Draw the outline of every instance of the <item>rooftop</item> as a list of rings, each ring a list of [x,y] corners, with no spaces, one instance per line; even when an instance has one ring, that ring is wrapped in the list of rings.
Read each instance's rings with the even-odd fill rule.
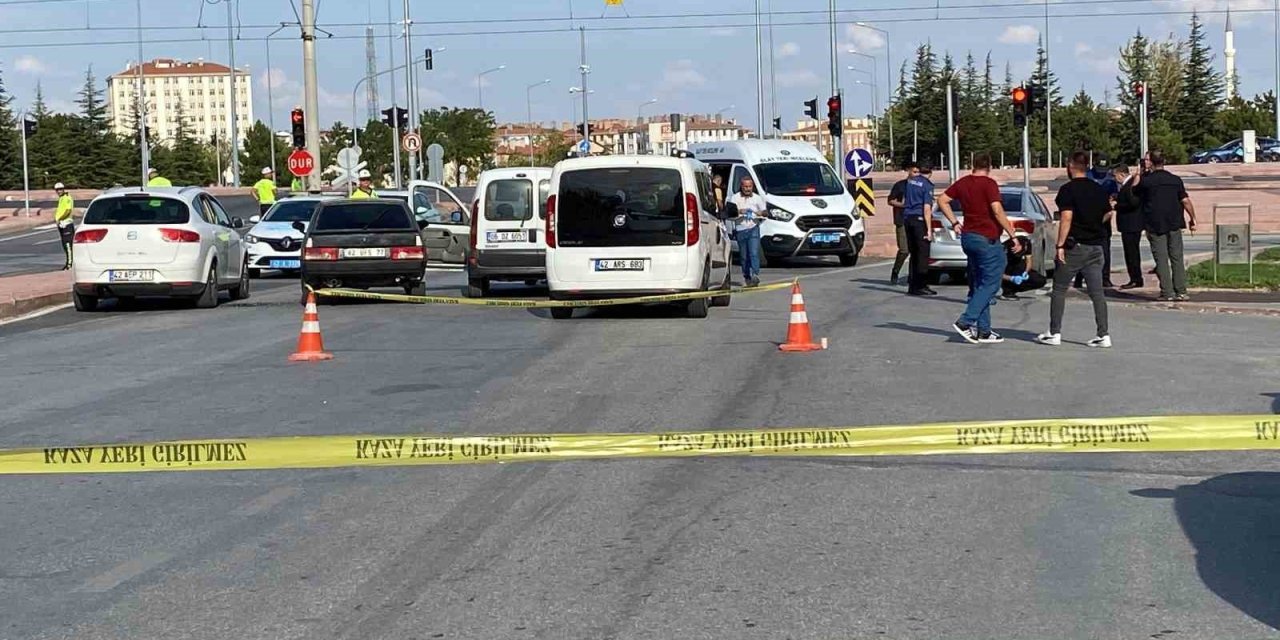
[[[230,68],[224,65],[205,61],[200,58],[193,62],[184,61],[166,58],[159,58],[142,64],[142,72],[143,76],[152,76],[207,75],[226,75],[230,73]],[[138,72],[135,64],[130,62],[124,71],[113,75],[112,78],[118,78],[136,75]],[[248,74],[242,70],[237,70],[237,74]]]

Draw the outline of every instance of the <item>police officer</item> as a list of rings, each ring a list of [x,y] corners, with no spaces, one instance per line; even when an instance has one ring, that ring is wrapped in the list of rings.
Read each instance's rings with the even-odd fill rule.
[[[65,263],[62,270],[71,270],[73,262],[73,246],[75,230],[74,225],[74,201],[71,195],[67,192],[64,184],[59,182],[54,185],[58,198],[55,213],[55,220],[60,236],[65,256]]]
[[[291,191],[296,194],[301,192],[305,189],[302,181],[299,177],[294,177],[291,183]]]
[[[274,173],[271,168],[267,167],[262,169],[262,178],[253,187],[253,194],[260,207],[260,213],[264,215],[276,201],[276,184],[274,178]]]
[[[147,185],[149,187],[173,187],[172,183],[169,179],[164,177],[159,174],[158,170],[153,167],[149,169],[148,175],[149,179]]]
[[[358,176],[358,186],[351,196],[352,199],[364,199],[377,198],[378,196],[372,187],[372,180],[371,173],[367,170],[361,170]]]

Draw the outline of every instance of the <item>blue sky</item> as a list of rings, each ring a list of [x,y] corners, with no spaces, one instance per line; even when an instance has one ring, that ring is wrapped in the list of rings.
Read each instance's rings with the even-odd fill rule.
[[[587,26],[592,117],[634,117],[641,102],[659,98],[645,113],[712,113],[734,105],[726,114],[753,128],[756,123],[753,0],[625,0],[624,7],[605,7],[605,0],[411,0],[416,23],[413,49],[436,48],[435,71],[423,74],[423,106],[477,105],[476,73],[504,64],[505,70],[484,77],[484,102],[503,122],[526,119],[526,86],[548,78],[552,84],[532,90],[535,120],[569,120],[571,104],[568,87],[577,85],[578,39],[570,24]],[[137,57],[134,0],[0,0],[0,57],[5,83],[20,107],[29,105],[38,79],[54,108],[68,110],[89,64],[102,79]],[[990,50],[1002,76],[1005,61],[1011,61],[1016,78],[1028,75],[1044,24],[1044,5],[1020,0],[995,0],[1000,8],[977,9],[978,0],[928,0],[836,0],[842,22],[864,21],[888,31],[895,82],[898,65],[926,40],[962,60],[967,50],[980,59]],[[1229,0],[1091,0],[1085,4],[1049,2],[1051,62],[1068,95],[1083,87],[1100,99],[1104,88],[1114,88],[1116,51],[1139,25],[1148,36],[1185,35],[1188,16],[1155,12],[1224,10]],[[779,113],[789,128],[800,115],[803,100],[829,91],[830,64],[825,15],[828,0],[761,0],[776,11],[774,35]],[[292,26],[271,41],[272,71],[267,73],[265,36],[278,22],[295,20],[290,0],[239,0],[239,19],[245,40],[237,45],[237,64],[250,66],[254,76],[255,117],[267,121],[267,82],[272,82],[277,128],[284,128],[288,110],[301,101],[301,45]],[[319,23],[341,38],[319,41],[321,122],[351,121],[351,90],[365,71],[364,22],[387,23],[388,0],[319,0]],[[200,5],[207,0],[143,0],[145,40],[165,41],[144,43],[145,56],[227,61],[226,5]],[[1274,81],[1274,41],[1270,0],[1231,0],[1239,71],[1245,96],[1270,88]],[[869,60],[844,53],[851,46],[875,56],[882,102],[893,82],[885,78],[886,39],[878,32],[845,23],[838,28],[847,110],[864,113],[872,106],[867,74],[843,71],[850,64],[869,70]],[[1223,15],[1209,13],[1209,39],[1221,68]],[[388,65],[387,27],[381,26],[377,42],[380,69]],[[639,15],[706,14],[711,17],[640,19]],[[404,42],[395,40],[396,60],[403,63]],[[501,34],[508,30],[555,31],[551,33]],[[393,0],[394,19],[399,19],[403,0]],[[364,118],[364,92],[357,99],[359,118]],[[381,85],[383,105],[389,104],[389,86]],[[199,22],[216,29],[197,30]],[[43,34],[38,29],[65,29]]]

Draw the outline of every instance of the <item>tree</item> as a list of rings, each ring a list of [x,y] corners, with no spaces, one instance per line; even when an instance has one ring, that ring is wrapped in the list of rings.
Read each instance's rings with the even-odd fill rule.
[[[1190,31],[1187,41],[1187,59],[1183,75],[1182,92],[1178,105],[1178,110],[1170,122],[1180,134],[1184,143],[1194,149],[1208,148],[1213,139],[1213,116],[1221,106],[1224,83],[1222,76],[1213,66],[1214,57],[1205,41],[1203,25],[1197,13],[1192,12]]]
[[[18,123],[11,107],[13,99],[0,76],[0,189],[20,189],[22,185],[22,176],[21,137],[17,129]]]
[[[1135,89],[1140,83],[1152,81],[1152,73],[1149,40],[1139,30],[1120,51],[1118,65],[1121,74],[1117,76],[1118,100],[1123,111],[1122,117],[1114,119],[1112,125],[1112,137],[1116,139],[1120,155],[1114,160],[1122,160],[1135,164],[1140,155],[1139,120],[1141,101]]]
[[[86,71],[84,83],[78,93],[76,103],[80,109],[75,126],[78,137],[76,174],[79,186],[86,187],[103,188],[113,183],[128,180],[127,176],[140,174],[135,169],[140,161],[136,141],[126,145],[111,131],[103,92],[97,85],[91,65]]]
[[[359,141],[362,152],[361,159],[367,163],[367,168],[374,176],[389,175],[393,173],[393,131],[390,127],[378,120],[371,120],[360,133]]]
[[[1186,43],[1171,37],[1167,40],[1153,44],[1150,48],[1151,79],[1148,86],[1149,96],[1149,118],[1161,117],[1171,121],[1176,120],[1183,88],[1183,80],[1186,64]]]
[[[492,113],[470,108],[444,108],[425,111],[420,116],[420,131],[425,146],[438,142],[444,149],[444,163],[470,167],[473,175],[491,163],[496,145],[494,135],[496,126]]]
[[[1035,66],[1028,82],[1035,87],[1032,106],[1033,113],[1028,122],[1030,133],[1029,140],[1033,158],[1044,157],[1044,166],[1052,165],[1052,159],[1047,157],[1047,132],[1049,120],[1052,116],[1047,110],[1051,105],[1053,111],[1057,111],[1062,106],[1062,99],[1056,76],[1048,66],[1048,55],[1041,36],[1038,42]]]
[[[1178,164],[1185,163],[1188,158],[1188,149],[1182,138],[1181,134],[1172,127],[1168,121],[1159,118],[1150,120],[1148,133],[1150,148],[1163,151],[1167,164]]]
[[[196,138],[181,102],[177,102],[175,110],[176,125],[172,139],[157,147],[152,163],[176,185],[202,185],[214,182],[216,177],[211,170],[213,163],[211,146]]]
[[[988,55],[985,77],[979,75],[973,55],[969,53],[966,58],[966,64],[961,73],[958,98],[958,112],[960,147],[962,158],[967,157],[969,153],[990,153],[999,151],[999,131],[992,106],[991,91],[990,60]]]
[[[288,174],[287,161],[289,153],[288,144],[275,144],[276,155],[274,164],[272,160],[272,147],[274,134],[268,126],[259,120],[254,123],[247,132],[240,154],[241,178],[242,184],[253,184],[262,178],[261,169],[275,166],[279,173]],[[289,184],[290,180],[287,176],[276,175],[275,180],[278,186]],[[317,159],[323,169],[325,165]]]
[[[537,166],[551,167],[564,158],[572,147],[572,142],[568,140],[564,132],[557,129],[551,129],[540,135],[534,140],[535,154],[535,161]]]
[[[904,114],[899,120],[906,135],[906,144],[900,146],[910,150],[915,142],[918,146],[917,160],[923,163],[937,158],[945,149],[945,107],[937,58],[928,42],[918,46],[916,59],[911,72],[911,80],[902,101]],[[912,140],[912,128],[913,124],[918,132],[918,141]]]
[[[1216,114],[1214,125],[1214,138],[1219,141],[1224,141],[1241,137],[1244,130],[1254,130],[1258,136],[1273,137],[1275,125],[1272,109],[1259,108],[1259,101],[1263,96],[1258,97],[1251,101],[1247,101],[1237,95],[1227,102],[1226,107]]]

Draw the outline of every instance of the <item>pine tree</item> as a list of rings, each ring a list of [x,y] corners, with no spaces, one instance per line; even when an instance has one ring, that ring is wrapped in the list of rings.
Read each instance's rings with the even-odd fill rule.
[[[84,84],[78,93],[76,103],[80,110],[78,116],[78,132],[80,139],[80,161],[76,170],[81,186],[101,188],[107,186],[118,172],[112,164],[104,161],[114,156],[110,140],[112,136],[107,118],[107,109],[102,91],[97,85],[91,65],[86,71]]]
[[[1186,43],[1175,39],[1171,35],[1170,39],[1152,44],[1149,49],[1151,73],[1148,89],[1149,95],[1149,118],[1161,117],[1171,121],[1176,121],[1183,88],[1186,63]]]
[[[196,138],[191,124],[187,117],[184,105],[179,101],[175,106],[174,114],[176,122],[172,139],[164,146],[158,147],[154,161],[159,170],[176,185],[203,185],[211,182],[213,177],[211,172],[212,160],[208,145]]]
[[[273,166],[271,149],[273,135],[269,127],[259,120],[246,133],[245,138],[240,154],[241,178],[242,184],[253,184],[262,178],[261,169]],[[287,152],[281,155],[287,145],[276,144],[276,156],[274,165],[280,171],[287,173]],[[277,176],[275,181],[279,184],[281,176]]]
[[[31,110],[31,114],[38,120],[46,118],[51,114],[45,101],[41,82],[37,81],[34,100]]]
[[[1044,167],[1051,163],[1047,155],[1047,136],[1048,120],[1050,116],[1046,110],[1051,106],[1055,112],[1062,106],[1062,99],[1056,76],[1049,67],[1047,52],[1044,47],[1043,35],[1038,41],[1035,66],[1028,83],[1034,87],[1032,105],[1032,113],[1028,123],[1030,134],[1030,145],[1033,158],[1040,158]],[[1055,130],[1055,141],[1061,140]],[[1061,148],[1061,141],[1057,144]]]
[[[904,116],[898,121],[906,134],[906,144],[901,147],[909,151],[913,147],[912,124],[918,129],[917,152],[916,158],[919,162],[932,164],[945,149],[945,104],[940,82],[937,58],[928,42],[917,47],[917,56],[912,69],[911,80],[902,99]]]
[[[1141,105],[1141,100],[1135,88],[1144,82],[1150,82],[1152,78],[1152,71],[1150,54],[1151,44],[1139,29],[1125,46],[1120,49],[1118,62],[1120,73],[1117,77],[1118,97],[1119,105],[1123,112],[1121,116],[1112,120],[1112,136],[1118,144],[1119,156],[1112,159],[1136,164],[1140,155],[1139,117]]]
[[[22,188],[22,174],[21,135],[17,129],[18,123],[16,117],[11,108],[13,100],[0,75],[0,189],[11,190]]]
[[[1178,104],[1178,110],[1171,123],[1181,135],[1182,142],[1193,149],[1207,148],[1213,137],[1213,116],[1221,106],[1224,83],[1222,76],[1213,66],[1214,57],[1205,41],[1203,25],[1198,15],[1193,11],[1187,45],[1187,58],[1183,76],[1182,94]]]

